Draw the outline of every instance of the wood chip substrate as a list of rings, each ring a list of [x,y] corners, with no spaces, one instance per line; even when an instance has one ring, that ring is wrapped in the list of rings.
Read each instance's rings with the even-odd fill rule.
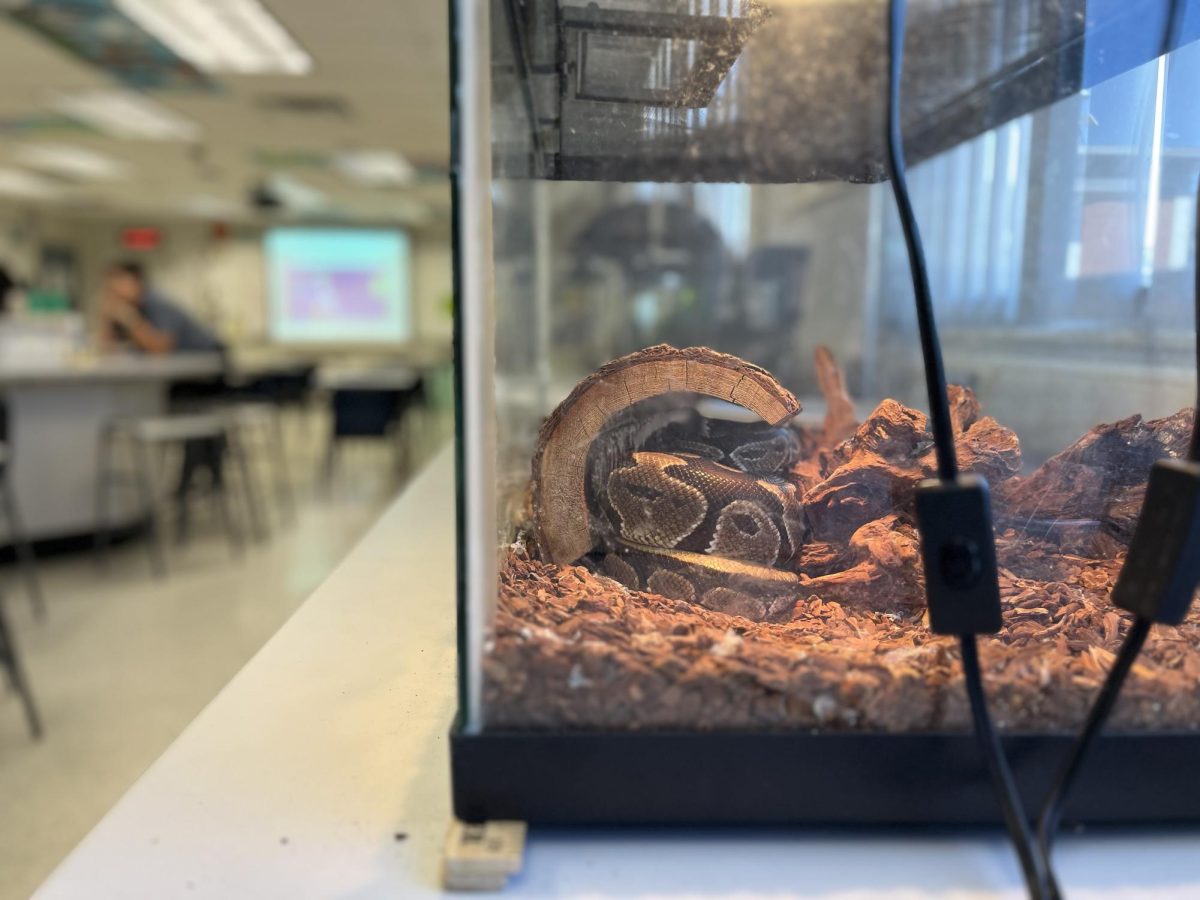
[[[793,473],[803,492],[809,534],[797,567],[801,582],[794,605],[760,619],[629,589],[587,568],[543,561],[534,540],[518,541],[504,554],[496,613],[483,662],[486,726],[523,729],[755,729],[902,732],[966,729],[969,719],[954,640],[931,635],[926,626],[911,500],[915,482],[932,474],[933,462],[924,414],[886,400],[845,441],[816,450]],[[1056,731],[1076,727],[1093,699],[1129,623],[1108,600],[1141,503],[1151,460],[1182,453],[1191,424],[1190,409],[1161,420],[1128,419],[1099,427],[1025,477],[1021,475],[1017,436],[980,412],[969,391],[954,393],[961,467],[985,473],[992,485],[1005,624],[1002,633],[980,640],[991,707],[1000,727],[1010,731]],[[1200,729],[1200,612],[1178,629],[1154,629],[1112,720],[1118,730]]]

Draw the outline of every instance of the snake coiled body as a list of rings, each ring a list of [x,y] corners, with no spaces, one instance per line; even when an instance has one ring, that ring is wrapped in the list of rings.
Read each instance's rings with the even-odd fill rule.
[[[791,473],[812,450],[789,424],[802,409],[800,402],[767,371],[743,359],[705,347],[676,348],[661,343],[614,359],[582,379],[542,422],[532,456],[529,504],[534,552],[545,561],[565,566],[583,562],[631,587],[757,619],[786,616],[801,586],[795,563],[804,538],[805,517]]]
[[[803,510],[795,486],[782,477],[799,456],[799,438],[789,428],[705,418],[694,414],[644,414],[614,423],[607,446],[593,455],[588,483],[593,495],[590,499],[599,549],[589,560],[598,570],[630,587],[756,619],[767,617],[773,604],[791,602],[798,580],[793,567],[803,543],[805,528]]]

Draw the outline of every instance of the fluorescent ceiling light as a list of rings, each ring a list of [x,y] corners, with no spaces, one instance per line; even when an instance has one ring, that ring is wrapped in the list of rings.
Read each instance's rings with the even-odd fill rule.
[[[375,186],[397,185],[409,183],[415,174],[413,168],[405,159],[395,152],[386,150],[363,150],[361,151],[349,151],[338,155],[334,161],[334,166],[344,177],[364,185]]]
[[[51,183],[31,173],[18,169],[0,168],[0,194],[25,198],[38,199],[52,197],[58,193],[57,188]]]
[[[72,178],[92,180],[114,180],[128,176],[128,167],[125,163],[89,149],[66,144],[25,144],[19,146],[14,153],[14,160],[29,168]]]
[[[313,60],[259,0],[115,0],[116,7],[139,26],[179,56],[205,72],[256,75],[274,74],[303,75],[312,70]]]
[[[62,113],[116,137],[130,139],[191,141],[199,137],[200,129],[198,125],[148,98],[133,91],[114,89],[94,89],[70,94],[59,94],[51,102],[52,107]]]

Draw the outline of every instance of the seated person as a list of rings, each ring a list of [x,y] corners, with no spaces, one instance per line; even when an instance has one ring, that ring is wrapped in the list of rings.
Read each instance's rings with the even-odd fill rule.
[[[193,352],[224,353],[225,347],[214,334],[179,307],[148,286],[142,264],[132,261],[121,261],[109,267],[101,307],[101,341],[106,346],[124,345],[138,352],[156,355]],[[188,492],[197,473],[203,469],[208,470],[214,487],[221,486],[224,441],[220,439],[193,439],[186,442],[177,493],[182,498]],[[219,376],[210,380],[175,383],[171,389],[172,404],[176,409],[194,407],[198,401],[219,396],[224,392],[224,378]],[[187,529],[186,505],[181,505],[180,530]]]
[[[211,332],[178,306],[148,286],[142,264],[131,261],[121,261],[109,267],[101,308],[102,338],[107,344],[124,343],[141,352],[159,355],[175,352],[223,352],[223,345]]]

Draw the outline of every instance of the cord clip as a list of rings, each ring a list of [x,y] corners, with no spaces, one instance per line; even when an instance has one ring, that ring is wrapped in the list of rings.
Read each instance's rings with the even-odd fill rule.
[[[1179,625],[1187,615],[1200,578],[1200,463],[1184,460],[1167,459],[1157,461],[1152,468],[1143,505],[1125,562],[1113,590],[1112,598],[1115,605],[1138,616],[1156,623]]]
[[[1000,629],[1002,622],[989,492],[986,480],[976,475],[960,475],[954,481],[926,480],[918,485],[916,497],[917,524],[920,535],[930,627],[934,633],[956,635],[994,633]]]

